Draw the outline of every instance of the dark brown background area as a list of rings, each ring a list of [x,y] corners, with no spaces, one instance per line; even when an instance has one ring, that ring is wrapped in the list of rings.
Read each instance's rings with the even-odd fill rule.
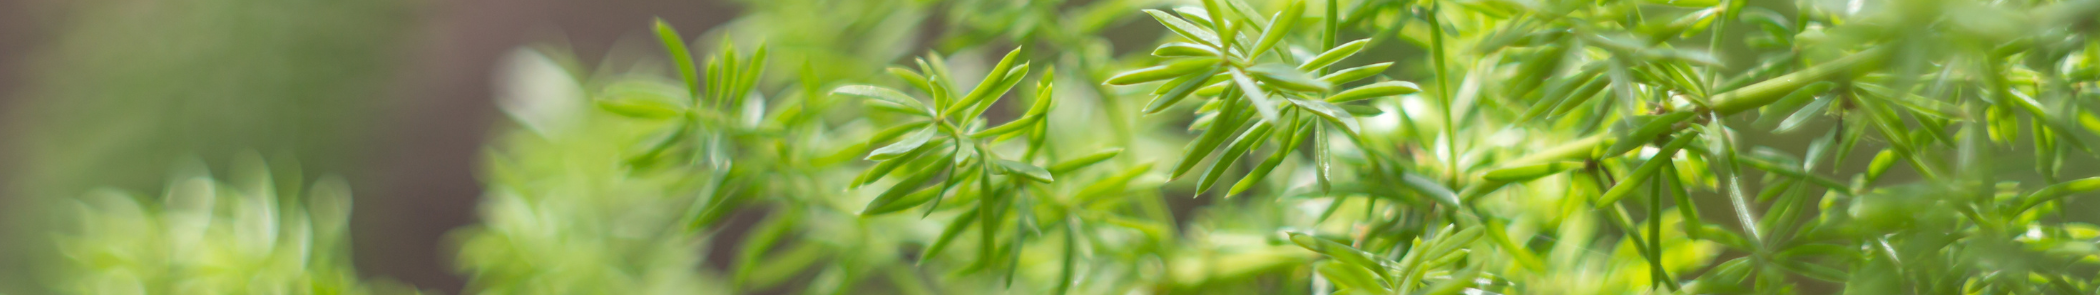
[[[582,61],[590,62],[603,55],[616,40],[644,33],[652,18],[661,18],[693,36],[727,21],[737,13],[737,4],[722,0],[431,0],[410,3],[413,17],[401,19],[409,29],[398,42],[398,58],[384,88],[389,95],[379,98],[377,117],[354,119],[369,128],[355,146],[344,149],[361,153],[343,156],[362,160],[349,175],[357,197],[352,233],[358,270],[368,277],[386,277],[429,290],[458,294],[465,281],[454,273],[445,233],[476,221],[475,208],[482,189],[475,175],[484,139],[503,119],[492,103],[492,77],[500,59],[518,47],[563,39]],[[0,0],[0,106],[21,106],[30,60],[41,46],[54,38],[49,30],[63,22],[35,13],[70,0]],[[0,257],[0,265],[15,269],[25,262]],[[19,244],[43,241],[0,242],[0,252]],[[0,165],[18,163],[22,159],[8,159]]]

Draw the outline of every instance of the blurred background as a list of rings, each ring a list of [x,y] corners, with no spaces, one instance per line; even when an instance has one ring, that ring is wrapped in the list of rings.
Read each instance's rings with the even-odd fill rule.
[[[0,126],[0,202],[0,268],[0,294],[37,294],[32,283],[37,277],[25,252],[51,243],[28,230],[52,225],[41,209],[52,196],[76,196],[93,187],[114,187],[137,192],[158,193],[171,165],[180,159],[200,159],[217,169],[237,152],[258,151],[276,165],[291,165],[305,175],[339,174],[348,179],[356,198],[351,230],[356,267],[365,278],[388,278],[428,290],[457,293],[464,282],[452,269],[445,233],[475,220],[475,205],[482,188],[474,176],[484,139],[502,118],[493,104],[491,80],[502,57],[523,45],[561,43],[586,59],[605,55],[619,41],[642,37],[654,17],[697,34],[727,21],[739,11],[737,2],[711,0],[0,0]]]

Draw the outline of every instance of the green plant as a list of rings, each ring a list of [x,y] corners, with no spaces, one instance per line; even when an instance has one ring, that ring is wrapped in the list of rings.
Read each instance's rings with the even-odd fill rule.
[[[116,217],[72,215],[76,197],[122,190],[151,194],[176,185],[166,174],[186,161],[230,164],[238,151],[253,150],[272,155],[273,164],[296,163],[310,175],[326,172],[354,174],[368,131],[379,130],[360,118],[379,114],[397,55],[409,47],[392,44],[409,36],[410,23],[398,21],[414,10],[413,1],[305,1],[190,0],[178,2],[115,0],[9,4],[10,31],[37,36],[35,42],[18,42],[4,50],[11,74],[0,93],[7,101],[9,168],[4,197],[0,197],[0,267],[0,294],[64,294],[82,291],[78,287],[56,285],[68,280],[54,265],[66,263],[53,240],[66,221]],[[147,238],[134,232],[98,234],[95,240],[116,247],[149,247],[120,237]],[[156,195],[134,200],[148,214],[158,204]],[[147,292],[164,293],[171,291],[148,284]],[[198,274],[183,269],[168,275]]]
[[[71,227],[58,233],[56,239],[63,262],[48,270],[58,291],[73,294],[404,294],[416,291],[391,285],[374,285],[361,282],[350,268],[346,229],[350,207],[349,186],[339,178],[327,177],[305,187],[294,169],[268,166],[258,155],[250,153],[237,157],[230,169],[231,182],[216,181],[201,163],[192,161],[179,166],[170,176],[168,189],[160,196],[141,196],[113,189],[95,190],[71,204],[75,214],[64,215]]]
[[[664,60],[610,58],[592,71],[553,47],[516,54],[503,107],[516,124],[494,143],[485,164],[484,224],[456,231],[459,271],[472,279],[468,292],[499,294],[893,293],[1264,294],[1619,294],[1623,293],[2090,294],[2100,273],[2100,231],[2074,197],[2100,188],[2090,168],[2100,116],[2089,109],[2100,74],[2100,41],[2087,37],[2100,1],[1748,1],[1737,0],[1472,1],[1294,0],[1092,1],[877,1],[777,0],[749,2],[750,14],[702,39],[654,24]],[[66,287],[89,288],[139,275],[144,285],[190,282],[217,289],[216,273],[168,273],[151,258],[112,264],[78,253]],[[325,285],[327,290],[361,290],[333,255],[305,265],[260,264],[242,275],[270,278],[250,288]],[[134,236],[188,233],[193,229],[92,222],[85,232],[61,240],[68,250],[95,253]],[[96,195],[85,220],[187,219],[194,211],[137,209],[131,198]],[[237,167],[236,198],[268,205],[270,181]],[[181,177],[170,196],[196,196],[221,185]],[[302,224],[296,209],[277,222],[239,217],[231,225]],[[233,226],[229,245],[209,249],[257,248]],[[200,198],[174,197],[163,207],[180,209]],[[273,206],[230,205],[242,212],[268,212]]]
[[[1952,1],[1748,5],[1740,1],[1427,1],[1204,1],[1143,12],[1171,33],[1151,52],[1113,58],[1084,40],[1103,26],[1045,26],[1049,19],[1096,20],[1092,8],[1153,6],[1110,1],[1061,19],[1065,4],[967,1],[936,5],[964,29],[932,44],[982,54],[990,41],[1054,50],[1015,49],[989,66],[958,75],[949,56],[928,55],[887,71],[894,79],[803,80],[788,101],[813,101],[821,91],[860,99],[868,113],[826,117],[845,122],[803,127],[865,136],[826,158],[864,157],[872,166],[796,165],[747,171],[857,190],[754,201],[777,209],[741,247],[733,282],[780,281],[765,261],[811,261],[803,250],[769,251],[771,245],[796,240],[841,250],[820,272],[821,291],[867,288],[976,290],[980,292],[1445,293],[1471,289],[1495,293],[1774,292],[1923,293],[2090,292],[2090,225],[2070,219],[2063,197],[2095,188],[2091,179],[2064,179],[2062,168],[2092,135],[2080,88],[2093,77],[2084,60],[2093,52],[2081,29],[2095,6],[2084,2],[2001,4]],[[919,225],[921,234],[872,231],[847,239],[825,239],[822,228]],[[1218,198],[1192,216],[1172,216],[1161,197]],[[1990,157],[2007,150],[2033,151],[2032,175]],[[1000,113],[997,101],[1033,74],[1038,86]],[[1047,67],[1037,76],[1030,65],[1048,59],[1078,70],[1066,84]],[[1773,147],[1758,140],[1807,133],[1808,144]],[[1910,167],[1911,185],[1885,179],[1898,164]],[[1074,87],[1096,99],[1072,103],[1063,93]],[[896,252],[919,253],[912,268]],[[828,172],[841,169],[861,171],[851,178]],[[861,282],[874,271],[891,279]]]
[[[477,294],[693,294],[787,292],[818,294],[1624,294],[2091,294],[2100,291],[2100,229],[2077,197],[2100,189],[2092,164],[2100,114],[2091,110],[2100,76],[2100,41],[2089,37],[2100,1],[1431,0],[937,1],[748,0],[748,14],[700,39],[654,24],[664,60],[611,58],[591,69],[554,47],[514,54],[502,106],[515,124],[491,144],[484,166],[483,224],[454,231],[457,269]],[[222,183],[199,164],[179,165],[158,199],[102,189],[69,203],[45,276],[58,293],[396,294],[414,290],[357,280],[343,247],[349,197],[342,180],[307,181],[296,171],[244,153]]]

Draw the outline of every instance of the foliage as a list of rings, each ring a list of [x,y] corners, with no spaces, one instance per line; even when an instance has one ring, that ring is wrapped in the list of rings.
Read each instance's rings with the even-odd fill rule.
[[[56,241],[65,262],[50,269],[61,282],[55,284],[60,292],[75,294],[405,294],[415,291],[391,285],[374,285],[361,282],[351,269],[346,229],[351,206],[348,184],[338,178],[326,177],[306,187],[290,165],[270,166],[252,152],[237,157],[230,170],[231,182],[214,179],[199,161],[180,166],[169,178],[171,184],[160,197],[142,196],[114,189],[98,189],[73,202],[70,228],[57,234]]]
[[[46,266],[64,263],[50,239],[63,221],[104,218],[72,215],[73,198],[98,190],[151,192],[178,185],[165,175],[193,157],[209,163],[230,163],[243,149],[290,157],[273,158],[274,164],[298,163],[305,173],[337,172],[355,174],[345,168],[360,165],[361,140],[373,126],[361,118],[378,115],[397,54],[408,47],[395,44],[408,36],[414,1],[111,0],[12,2],[8,31],[23,38],[8,44],[10,65],[2,96],[7,98],[9,173],[0,216],[0,256],[0,294],[50,294],[78,289],[52,284],[66,280]],[[119,238],[136,232],[98,236],[124,247],[145,247]],[[155,208],[154,198],[135,199],[139,208]]]
[[[1179,3],[1034,1],[877,2],[916,13],[796,10],[830,1],[756,1],[752,18],[724,40],[820,40],[822,35],[764,29],[771,25],[880,31],[929,9],[951,29],[928,43],[938,50],[869,77],[800,59],[800,80],[777,74],[752,88],[728,45],[704,75],[683,74],[694,93],[671,105],[718,105],[728,81],[731,106],[665,108],[694,138],[734,137],[733,141],[681,141],[700,159],[670,162],[740,180],[731,194],[714,188],[697,200],[716,212],[723,206],[770,208],[726,263],[737,291],[776,288],[782,280],[810,280],[808,292],[885,289],[901,292],[1146,293],[1829,293],[2090,293],[2092,226],[2067,219],[2065,197],[2094,189],[2099,180],[2066,178],[2062,164],[2085,153],[2097,118],[2083,109],[2094,46],[2082,33],[2097,5],[2089,3],[1983,3],[1964,1],[1746,3],[1741,1],[1201,1]],[[1153,50],[1117,55],[1102,30],[1131,18],[1153,20],[1166,29]],[[1209,205],[1178,217],[1166,198],[1207,198]],[[675,67],[688,67],[682,36],[665,37]],[[2034,170],[1995,160],[2009,150],[2032,153]],[[637,117],[621,99],[600,97],[600,107]],[[1781,144],[1788,133],[1812,136],[1806,145]]]
[[[658,23],[652,28],[668,59],[632,64],[610,61],[591,72],[556,48],[519,54],[504,107],[517,123],[490,150],[482,225],[457,231],[460,271],[474,279],[469,292],[537,294],[849,293],[1554,294],[1686,293],[2019,294],[2094,293],[2100,232],[2071,200],[2100,187],[2087,168],[2100,117],[2089,110],[2100,42],[2086,37],[2100,2],[1822,1],[1751,3],[1738,0],[1475,1],[1205,0],[1157,2],[752,0],[750,14],[702,39]]]

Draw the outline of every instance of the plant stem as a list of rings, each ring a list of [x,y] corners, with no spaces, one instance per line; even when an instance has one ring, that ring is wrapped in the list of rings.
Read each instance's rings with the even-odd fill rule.
[[[1446,140],[1445,148],[1447,159],[1445,160],[1448,186],[1457,187],[1456,183],[1462,174],[1458,167],[1458,138],[1456,133],[1454,103],[1455,99],[1451,97],[1448,81],[1445,46],[1442,27],[1438,14],[1440,10],[1440,4],[1432,0],[1430,7],[1426,13],[1426,20],[1430,28],[1433,72],[1436,80],[1436,95],[1441,103],[1443,114],[1443,127]]]

